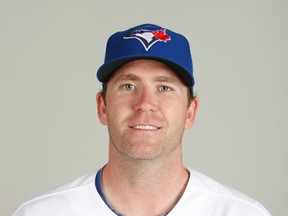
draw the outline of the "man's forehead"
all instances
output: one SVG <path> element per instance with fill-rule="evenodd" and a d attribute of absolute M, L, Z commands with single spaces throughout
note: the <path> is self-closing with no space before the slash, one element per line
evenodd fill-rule
<path fill-rule="evenodd" d="M 139 60 L 135 60 L 127 63 L 122 66 L 115 71 L 113 77 L 118 80 L 125 80 L 123 79 L 130 80 L 140 80 L 145 77 L 152 77 L 154 80 L 159 81 L 164 81 L 171 82 L 180 81 L 180 79 L 176 72 L 164 63 L 155 60 L 141 59 Z"/>
<path fill-rule="evenodd" d="M 146 67 L 157 68 L 157 67 L 161 68 L 165 68 L 169 70 L 172 70 L 169 66 L 164 63 L 160 61 L 149 59 L 136 59 L 138 60 L 133 60 L 128 62 L 124 64 L 120 67 L 119 66 L 118 70 L 122 68 L 137 67 Z"/>

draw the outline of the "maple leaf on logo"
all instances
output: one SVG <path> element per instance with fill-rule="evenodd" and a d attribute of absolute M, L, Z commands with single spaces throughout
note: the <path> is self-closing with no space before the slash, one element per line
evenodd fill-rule
<path fill-rule="evenodd" d="M 170 36 L 166 34 L 166 32 L 162 30 L 158 30 L 157 32 L 155 31 L 152 32 L 154 36 L 158 39 L 162 41 L 165 41 L 170 40 Z"/>

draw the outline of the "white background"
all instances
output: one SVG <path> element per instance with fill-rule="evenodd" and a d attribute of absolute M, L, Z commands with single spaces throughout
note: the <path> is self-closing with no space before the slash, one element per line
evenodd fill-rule
<path fill-rule="evenodd" d="M 288 161 L 287 157 L 288 87 L 287 83 L 288 17 L 287 9 L 288 3 L 284 0 L 245 0 L 239 1 L 227 0 L 147 1 L 75 0 L 0 0 L 0 150 L 0 169 L 1 173 L 0 196 L 0 215 L 10 215 L 25 200 L 34 196 L 38 193 L 64 183 L 85 173 L 103 166 L 107 160 L 107 150 L 108 136 L 105 127 L 99 124 L 95 109 L 95 94 L 101 88 L 95 77 L 95 71 L 103 62 L 106 39 L 113 33 L 143 23 L 155 23 L 184 34 L 190 42 L 193 56 L 196 84 L 195 89 L 200 100 L 200 107 L 194 127 L 185 133 L 184 146 L 184 158 L 186 166 L 200 171 L 225 184 L 235 188 L 260 201 L 275 216 L 288 215 L 287 204 Z"/>

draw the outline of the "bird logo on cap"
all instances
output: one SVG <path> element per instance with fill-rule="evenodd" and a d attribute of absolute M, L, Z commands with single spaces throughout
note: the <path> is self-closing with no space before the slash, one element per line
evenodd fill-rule
<path fill-rule="evenodd" d="M 125 36 L 124 35 L 124 39 L 135 39 L 139 40 L 144 47 L 147 52 L 156 42 L 166 42 L 172 39 L 171 38 L 166 32 L 166 29 L 165 29 L 158 27 L 156 28 L 151 26 L 147 26 L 138 29 Z"/>

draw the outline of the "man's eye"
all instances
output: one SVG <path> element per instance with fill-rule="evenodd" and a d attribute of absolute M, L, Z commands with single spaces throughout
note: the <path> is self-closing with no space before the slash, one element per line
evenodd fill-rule
<path fill-rule="evenodd" d="M 131 84 L 124 84 L 123 86 L 124 90 L 126 90 L 130 91 L 135 89 L 135 86 Z"/>
<path fill-rule="evenodd" d="M 162 86 L 158 89 L 161 91 L 165 91 L 163 92 L 167 91 L 171 91 L 172 89 L 170 87 L 166 86 Z"/>

